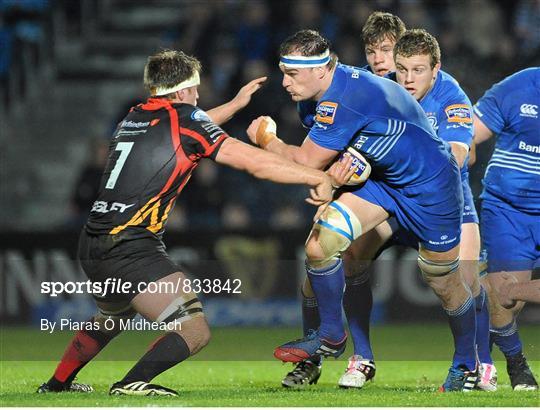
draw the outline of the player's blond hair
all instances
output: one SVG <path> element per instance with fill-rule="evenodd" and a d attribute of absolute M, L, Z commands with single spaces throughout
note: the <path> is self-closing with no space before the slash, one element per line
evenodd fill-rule
<path fill-rule="evenodd" d="M 430 57 L 431 68 L 434 68 L 436 64 L 440 63 L 441 59 L 441 51 L 438 42 L 435 37 L 423 29 L 412 29 L 405 32 L 394 46 L 394 60 L 398 54 L 404 57 L 409 57 L 417 55 L 429 55 Z"/>
<path fill-rule="evenodd" d="M 144 71 L 144 86 L 153 96 L 158 88 L 170 88 L 192 77 L 196 72 L 199 73 L 202 67 L 200 62 L 194 57 L 188 55 L 181 51 L 171 50 L 163 50 L 147 58 L 148 59 Z M 169 94 L 162 97 L 170 98 Z"/>

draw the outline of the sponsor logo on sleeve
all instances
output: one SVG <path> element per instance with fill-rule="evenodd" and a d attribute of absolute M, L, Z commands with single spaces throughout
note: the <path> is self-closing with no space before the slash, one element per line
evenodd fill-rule
<path fill-rule="evenodd" d="M 472 118 L 471 107 L 466 104 L 454 104 L 446 107 L 445 112 L 450 123 L 472 124 Z"/>
<path fill-rule="evenodd" d="M 528 117 L 533 118 L 538 118 L 538 105 L 525 103 L 520 106 L 520 116 Z"/>
<path fill-rule="evenodd" d="M 211 122 L 212 121 L 206 112 L 202 110 L 198 109 L 194 111 L 193 111 L 191 115 L 191 119 L 195 121 L 207 122 Z"/>
<path fill-rule="evenodd" d="M 338 103 L 328 101 L 324 101 L 317 106 L 315 120 L 318 122 L 328 124 L 333 124 L 336 112 L 338 107 Z"/>

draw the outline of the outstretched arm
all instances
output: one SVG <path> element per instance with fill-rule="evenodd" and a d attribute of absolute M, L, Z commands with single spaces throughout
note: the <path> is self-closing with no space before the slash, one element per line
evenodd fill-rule
<path fill-rule="evenodd" d="M 266 81 L 267 77 L 261 77 L 251 81 L 240 89 L 238 93 L 231 101 L 207 111 L 207 113 L 215 124 L 221 125 L 228 121 L 239 111 L 249 104 L 250 101 L 253 94 L 261 88 L 263 83 Z"/>
<path fill-rule="evenodd" d="M 333 191 L 330 177 L 321 171 L 303 166 L 288 160 L 273 153 L 262 150 L 232 138 L 229 138 L 224 141 L 217 154 L 216 158 L 216 162 L 247 172 L 260 179 L 266 179 L 277 183 L 292 184 L 304 184 L 313 188 L 310 190 L 311 198 L 307 200 L 310 204 L 317 205 L 322 205 L 332 200 Z"/>
<path fill-rule="evenodd" d="M 324 169 L 336 156 L 339 152 L 319 146 L 308 138 L 306 138 L 301 146 L 288 145 L 276 136 L 276 124 L 269 116 L 262 116 L 251 122 L 247 130 L 248 135 L 251 141 L 264 149 L 302 165 L 317 169 Z"/>

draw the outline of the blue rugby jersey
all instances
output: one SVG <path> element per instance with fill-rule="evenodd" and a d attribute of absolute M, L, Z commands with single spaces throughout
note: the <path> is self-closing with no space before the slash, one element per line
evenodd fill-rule
<path fill-rule="evenodd" d="M 473 111 L 472 104 L 470 100 L 454 78 L 443 70 L 439 70 L 433 87 L 418 101 L 426 114 L 431 125 L 439 137 L 445 141 L 462 143 L 470 149 L 474 133 L 472 113 Z M 468 169 L 466 160 L 461 170 L 462 178 L 468 175 Z M 397 82 L 397 77 L 395 72 L 389 73 L 386 77 Z"/>
<path fill-rule="evenodd" d="M 481 198 L 496 198 L 516 209 L 525 212 L 536 214 L 540 213 L 540 67 L 534 67 L 517 72 L 491 87 L 474 106 L 474 111 L 478 117 L 496 136 L 495 150 L 488 164 L 483 181 L 484 189 Z"/>
<path fill-rule="evenodd" d="M 405 187 L 412 189 L 417 186 L 419 191 L 437 188 L 423 185 L 435 180 L 447 170 L 451 155 L 449 146 L 436 135 L 421 107 L 407 91 L 391 80 L 378 77 L 361 68 L 338 64 L 331 85 L 316 106 L 313 124 L 308 135 L 313 142 L 325 148 L 340 152 L 348 146 L 353 146 L 368 159 L 372 167 L 371 179 L 379 179 L 396 188 Z M 304 113 L 303 123 L 306 117 Z"/>

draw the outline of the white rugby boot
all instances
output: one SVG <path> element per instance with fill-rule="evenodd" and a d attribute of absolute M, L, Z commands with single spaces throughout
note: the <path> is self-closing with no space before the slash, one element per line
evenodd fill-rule
<path fill-rule="evenodd" d="M 373 379 L 376 371 L 375 364 L 373 361 L 365 359 L 358 355 L 354 355 L 349 358 L 348 366 L 344 374 L 340 378 L 338 382 L 339 387 L 344 388 L 362 388 L 366 382 Z"/>
<path fill-rule="evenodd" d="M 486 391 L 497 391 L 497 371 L 494 365 L 486 363 L 481 363 L 479 368 L 480 372 L 480 377 L 476 389 Z"/>

